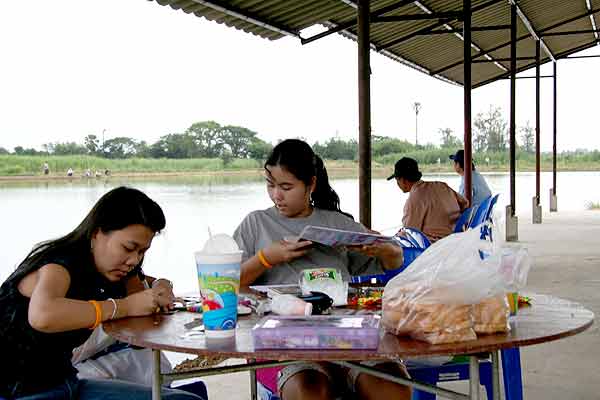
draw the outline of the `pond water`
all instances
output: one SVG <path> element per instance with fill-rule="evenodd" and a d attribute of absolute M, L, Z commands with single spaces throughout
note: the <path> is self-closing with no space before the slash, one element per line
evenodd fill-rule
<path fill-rule="evenodd" d="M 73 229 L 102 194 L 117 186 L 125 184 L 141 189 L 162 206 L 167 218 L 167 226 L 164 232 L 156 238 L 146 257 L 144 270 L 148 275 L 165 277 L 174 281 L 178 292 L 196 291 L 197 285 L 193 252 L 201 248 L 208 236 L 208 227 L 214 233 L 222 232 L 231 234 L 247 213 L 270 206 L 263 178 L 258 175 L 254 177 L 196 177 L 152 179 L 129 179 L 114 177 L 107 179 L 75 179 L 71 181 L 49 182 L 0 182 L 0 218 L 3 228 L 0 232 L 1 253 L 0 260 L 0 283 L 8 276 L 35 243 L 62 235 Z M 600 202 L 600 172 L 563 172 L 558 174 L 558 211 L 583 210 L 589 201 Z M 376 178 L 372 184 L 372 228 L 392 234 L 401 222 L 403 206 L 407 195 L 400 192 L 395 183 Z M 517 178 L 517 215 L 521 218 L 531 219 L 531 199 L 535 192 L 535 173 L 518 173 Z M 332 179 L 332 185 L 340 196 L 342 209 L 358 217 L 358 179 Z M 493 192 L 501 194 L 495 211 L 504 210 L 509 194 L 509 175 L 502 174 L 484 174 Z M 548 212 L 549 192 L 552 182 L 552 173 L 543 173 L 541 198 L 543 210 Z M 424 175 L 424 180 L 442 180 L 457 190 L 460 177 L 455 174 Z"/>

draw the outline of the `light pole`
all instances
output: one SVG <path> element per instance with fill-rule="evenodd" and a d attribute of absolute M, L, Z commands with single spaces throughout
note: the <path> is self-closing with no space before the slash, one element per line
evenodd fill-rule
<path fill-rule="evenodd" d="M 415 145 L 417 148 L 418 144 L 418 114 L 421 108 L 421 103 L 419 102 L 415 102 L 413 105 L 413 107 L 415 111 Z"/>
<path fill-rule="evenodd" d="M 103 129 L 102 134 L 102 145 L 101 149 L 102 153 L 102 156 L 104 156 L 104 152 L 105 152 L 104 148 L 104 144 L 105 134 L 106 129 Z"/>

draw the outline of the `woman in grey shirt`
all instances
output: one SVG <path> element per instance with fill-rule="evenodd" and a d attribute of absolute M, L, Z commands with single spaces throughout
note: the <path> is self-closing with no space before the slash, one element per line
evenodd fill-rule
<path fill-rule="evenodd" d="M 348 249 L 323 246 L 304 240 L 296 241 L 283 238 L 298 235 L 307 224 L 354 231 L 368 231 L 365 227 L 354 221 L 350 215 L 342 212 L 339 205 L 339 197 L 329 184 L 327 173 L 322 161 L 304 141 L 289 138 L 275 146 L 264 166 L 268 193 L 274 205 L 268 209 L 251 212 L 234 232 L 234 238 L 244 252 L 241 275 L 241 285 L 248 285 L 254 283 L 270 284 L 281 283 L 296 283 L 302 270 L 313 267 L 329 267 L 338 269 L 347 281 L 350 275 L 375 273 L 400 267 L 402 263 L 402 249 L 390 243 L 380 243 Z M 333 399 L 352 391 L 362 399 L 381 398 L 410 399 L 410 389 L 385 380 L 351 370 L 341 371 L 333 365 L 324 363 L 307 363 L 289 366 L 278 372 L 278 390 L 283 400 L 304 399 Z M 378 365 L 382 369 L 402 374 L 406 371 L 401 364 L 388 362 Z M 338 379 L 341 372 L 347 379 Z"/>

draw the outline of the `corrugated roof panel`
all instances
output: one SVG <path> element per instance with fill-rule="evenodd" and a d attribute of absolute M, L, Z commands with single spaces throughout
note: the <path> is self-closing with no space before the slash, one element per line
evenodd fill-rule
<path fill-rule="evenodd" d="M 352 39 L 356 34 L 356 7 L 341 0 L 219 0 L 155 0 L 158 4 L 189 13 L 269 39 L 277 39 L 287 34 L 297 35 L 303 29 L 318 24 L 354 22 L 348 30 Z M 416 35 L 417 32 L 429 29 L 442 30 L 448 26 L 461 31 L 462 23 L 455 18 L 449 20 L 418 20 L 389 23 L 372 23 L 371 28 L 371 42 L 386 55 L 408 65 L 452 81 L 463 82 L 462 64 L 463 42 L 456 34 Z M 520 0 L 517 4 L 539 34 L 591 29 L 590 17 L 584 15 L 587 10 L 585 0 Z M 389 12 L 384 15 L 406 15 L 458 11 L 462 9 L 463 0 L 422 0 L 406 4 L 397 0 L 378 0 L 370 2 L 372 12 L 398 3 L 402 6 Z M 496 59 L 510 58 L 510 30 L 504 29 L 491 31 L 472 31 L 472 42 L 483 51 L 472 50 L 472 56 L 487 54 Z M 472 14 L 472 26 L 508 25 L 510 21 L 510 6 L 507 0 L 472 0 L 472 8 L 480 9 Z M 595 45 L 595 36 L 592 32 L 586 34 L 542 37 L 554 55 L 564 55 Z M 505 75 L 506 71 L 492 63 L 474 63 L 472 69 L 473 85 L 477 86 Z M 517 53 L 519 57 L 535 55 L 535 43 L 523 23 L 519 20 Z M 534 60 L 519 60 L 517 69 L 523 69 L 534 65 Z M 591 0 L 592 9 L 600 7 L 600 0 Z M 501 64 L 506 70 L 511 64 L 503 60 Z M 563 22 L 579 16 L 577 20 L 567 23 Z M 548 56 L 542 52 L 544 62 L 548 60 Z M 599 23 L 600 11 L 594 16 Z"/>

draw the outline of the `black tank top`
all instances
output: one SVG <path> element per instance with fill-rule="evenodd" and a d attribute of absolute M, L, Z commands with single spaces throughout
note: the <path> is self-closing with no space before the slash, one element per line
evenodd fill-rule
<path fill-rule="evenodd" d="M 32 328 L 28 321 L 28 308 L 30 299 L 19 292 L 18 285 L 23 277 L 49 263 L 58 264 L 66 268 L 70 275 L 71 283 L 65 297 L 80 300 L 105 300 L 110 297 L 121 298 L 126 295 L 124 282 L 112 283 L 102 276 L 93 265 L 89 249 L 82 254 L 72 254 L 47 257 L 37 265 L 29 266 L 24 262 L 0 287 L 0 320 L 1 354 L 4 371 L 0 376 L 0 397 L 12 398 L 42 392 L 61 384 L 67 379 L 76 376 L 76 370 L 71 363 L 72 350 L 82 344 L 90 335 L 92 331 L 88 328 L 56 333 L 43 333 Z"/>

